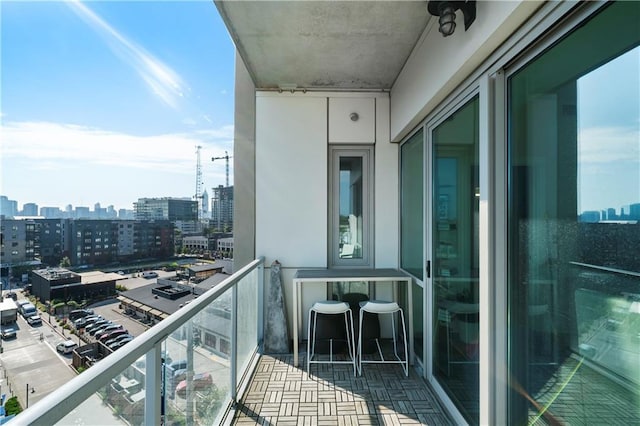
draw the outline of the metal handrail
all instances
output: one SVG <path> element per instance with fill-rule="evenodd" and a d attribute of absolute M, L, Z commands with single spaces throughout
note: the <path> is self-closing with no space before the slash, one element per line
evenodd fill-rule
<path fill-rule="evenodd" d="M 50 425 L 56 423 L 100 389 L 109 383 L 115 372 L 119 374 L 138 359 L 152 350 L 179 328 L 254 270 L 263 264 L 264 258 L 260 257 L 247 265 L 234 274 L 206 292 L 193 301 L 151 328 L 117 351 L 111 354 L 36 403 L 10 421 L 10 425 Z"/>

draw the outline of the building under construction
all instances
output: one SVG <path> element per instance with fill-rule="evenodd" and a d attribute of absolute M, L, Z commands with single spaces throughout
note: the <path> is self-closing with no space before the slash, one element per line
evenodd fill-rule
<path fill-rule="evenodd" d="M 219 185 L 218 187 L 212 188 L 213 192 L 212 201 L 212 220 L 211 225 L 217 230 L 223 232 L 232 232 L 233 228 L 233 209 L 234 203 L 233 186 L 227 186 Z"/>

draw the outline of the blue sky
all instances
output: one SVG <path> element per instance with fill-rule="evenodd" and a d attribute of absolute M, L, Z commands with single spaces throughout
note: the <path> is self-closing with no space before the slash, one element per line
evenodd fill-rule
<path fill-rule="evenodd" d="M 39 2 L 3 0 L 0 4 L 1 50 L 0 110 L 2 123 L 0 149 L 0 194 L 17 201 L 20 209 L 27 201 L 50 207 L 108 205 L 131 209 L 134 201 L 142 197 L 192 197 L 196 190 L 196 147 L 200 146 L 204 188 L 211 196 L 211 188 L 225 183 L 225 161 L 212 162 L 211 157 L 233 152 L 234 46 L 212 1 L 141 1 Z"/>

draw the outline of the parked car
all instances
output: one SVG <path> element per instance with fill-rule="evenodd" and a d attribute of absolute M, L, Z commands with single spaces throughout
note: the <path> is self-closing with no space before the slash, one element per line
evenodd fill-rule
<path fill-rule="evenodd" d="M 104 329 L 109 326 L 114 324 L 110 321 L 106 321 L 106 322 L 102 324 L 98 324 L 94 327 L 93 327 L 89 330 L 88 331 L 91 336 L 95 336 L 96 334 Z"/>
<path fill-rule="evenodd" d="M 122 332 L 119 334 L 128 333 L 121 324 L 115 324 L 103 329 L 100 332 L 96 333 L 96 340 L 100 340 L 102 342 L 106 342 L 109 337 L 114 333 Z M 116 337 L 117 335 L 112 336 Z"/>
<path fill-rule="evenodd" d="M 67 341 L 62 342 L 57 345 L 56 348 L 57 351 L 62 353 L 65 354 L 71 353 L 78 345 L 77 343 L 71 340 L 67 340 Z"/>
<path fill-rule="evenodd" d="M 33 326 L 40 325 L 42 324 L 42 320 L 40 316 L 38 315 L 34 315 L 26 318 L 29 325 Z"/>
<path fill-rule="evenodd" d="M 69 314 L 69 319 L 72 321 L 92 315 L 94 311 L 90 309 L 75 309 L 77 310 L 72 310 Z"/>
<path fill-rule="evenodd" d="M 124 330 L 124 327 L 120 324 L 114 324 L 113 322 L 104 327 L 100 327 L 100 330 L 95 333 L 95 336 L 96 340 L 100 340 L 100 338 L 114 331 L 119 330 Z"/>
<path fill-rule="evenodd" d="M 112 345 L 129 337 L 134 338 L 125 330 L 124 329 L 124 333 L 120 333 L 120 331 L 116 331 L 110 334 L 107 338 L 104 343 L 106 346 L 111 347 Z"/>
<path fill-rule="evenodd" d="M 187 369 L 179 369 L 174 372 L 173 377 L 173 381 L 174 385 L 178 384 L 182 381 L 186 379 L 186 375 Z"/>
<path fill-rule="evenodd" d="M 146 279 L 157 278 L 158 276 L 158 274 L 154 271 L 146 271 L 142 272 L 142 277 Z"/>
<path fill-rule="evenodd" d="M 187 366 L 187 361 L 185 360 L 176 360 L 178 361 L 174 361 L 167 365 L 174 371 L 174 372 L 178 370 L 185 369 Z"/>
<path fill-rule="evenodd" d="M 102 317 L 98 318 L 93 318 L 87 321 L 84 325 L 85 331 L 89 331 L 92 328 L 94 328 L 107 322 L 109 321 Z"/>
<path fill-rule="evenodd" d="M 90 335 L 95 335 L 95 334 L 98 330 L 104 326 L 106 326 L 112 324 L 111 321 L 104 319 L 97 321 L 90 325 L 86 327 L 85 332 L 86 332 L 90 333 Z"/>
<path fill-rule="evenodd" d="M 75 324 L 76 329 L 85 328 L 97 321 L 105 318 L 99 315 L 91 315 L 83 318 L 78 319 L 74 321 L 74 326 Z"/>
<path fill-rule="evenodd" d="M 3 340 L 6 340 L 10 339 L 15 338 L 17 337 L 17 333 L 15 328 L 11 327 L 7 327 L 7 328 L 2 329 L 2 334 L 1 336 Z"/>
<path fill-rule="evenodd" d="M 123 346 L 132 340 L 133 340 L 133 336 L 131 336 L 123 339 L 109 346 L 112 350 L 116 350 Z"/>
<path fill-rule="evenodd" d="M 210 388 L 213 384 L 211 374 L 206 372 L 204 373 L 194 374 L 193 379 L 193 390 L 200 391 Z M 187 382 L 185 379 L 178 384 L 176 388 L 176 395 L 184 398 L 186 394 Z"/>

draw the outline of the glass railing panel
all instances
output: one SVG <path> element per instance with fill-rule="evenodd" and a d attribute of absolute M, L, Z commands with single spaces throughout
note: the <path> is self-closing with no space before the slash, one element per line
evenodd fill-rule
<path fill-rule="evenodd" d="M 122 424 L 129 425 L 152 424 L 179 424 L 202 425 L 221 424 L 239 385 L 231 382 L 247 377 L 246 370 L 258 346 L 261 311 L 258 307 L 262 299 L 262 259 L 257 259 L 231 277 L 198 298 L 109 356 L 97 354 L 86 359 L 90 362 L 83 373 L 20 414 L 18 424 Z M 236 327 L 233 323 L 234 319 L 239 320 Z"/>
<path fill-rule="evenodd" d="M 243 370 L 245 371 L 258 344 L 258 314 L 260 311 L 258 307 L 259 284 L 258 279 L 262 269 L 256 269 L 246 276 L 238 283 L 237 290 L 237 377 L 241 379 Z"/>
<path fill-rule="evenodd" d="M 162 343 L 164 363 L 164 413 L 167 424 L 177 424 L 208 425 L 215 424 L 220 411 L 230 399 L 230 364 L 232 327 L 231 320 L 231 299 L 233 288 L 230 288 L 195 316 L 174 332 Z"/>
<path fill-rule="evenodd" d="M 145 424 L 144 411 L 145 387 L 145 381 L 144 356 L 137 361 L 121 371 L 114 372 L 108 384 L 100 389 L 71 411 L 56 424 L 62 425 L 79 424 L 97 424 L 122 425 Z"/>

